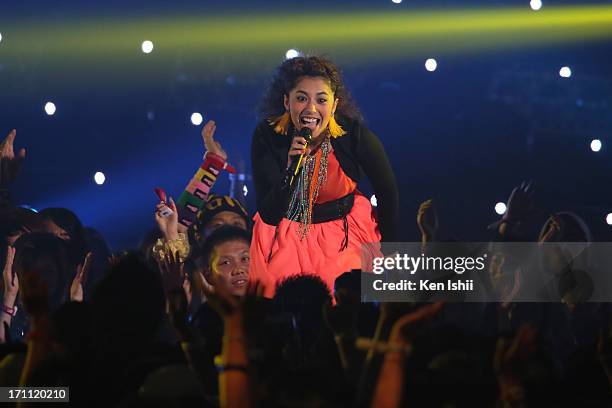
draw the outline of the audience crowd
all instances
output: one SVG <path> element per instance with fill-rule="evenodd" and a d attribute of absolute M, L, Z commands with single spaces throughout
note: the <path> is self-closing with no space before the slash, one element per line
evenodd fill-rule
<path fill-rule="evenodd" d="M 336 280 L 333 291 L 315 275 L 295 275 L 278 284 L 273 299 L 263 298 L 264 288 L 249 279 L 250 217 L 242 205 L 232 198 L 210 194 L 191 226 L 180 224 L 177 206 L 170 197 L 156 206 L 157 230 L 146 233 L 138 250 L 113 253 L 98 231 L 84 226 L 72 210 L 52 207 L 38 212 L 12 205 L 9 189 L 25 159 L 25 150 L 14 153 L 16 132 L 12 131 L 0 146 L 0 219 L 3 304 L 0 316 L 0 387 L 68 387 L 72 406 L 133 407 L 477 407 L 612 406 L 612 336 L 610 304 L 586 302 L 564 295 L 560 302 L 530 303 L 512 302 L 516 284 L 509 285 L 499 262 L 491 263 L 491 287 L 507 292 L 502 303 L 437 302 L 407 303 L 361 302 L 361 271 L 347 271 Z M 534 221 L 529 215 L 535 204 L 532 186 L 524 182 L 511 192 L 505 215 L 490 228 L 492 241 L 543 242 L 592 242 L 588 228 L 576 213 L 560 212 L 547 219 L 538 236 L 527 236 Z M 421 205 L 416 216 L 424 250 L 442 240 L 435 203 L 428 200 Z"/>

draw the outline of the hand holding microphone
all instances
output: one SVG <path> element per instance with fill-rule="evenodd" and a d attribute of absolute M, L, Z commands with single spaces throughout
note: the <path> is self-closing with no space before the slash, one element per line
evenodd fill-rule
<path fill-rule="evenodd" d="M 310 154 L 311 150 L 308 146 L 310 144 L 312 137 L 312 129 L 305 127 L 300 130 L 297 136 L 293 138 L 288 155 L 287 172 L 289 179 L 289 186 L 292 186 L 295 178 L 305 157 Z"/>

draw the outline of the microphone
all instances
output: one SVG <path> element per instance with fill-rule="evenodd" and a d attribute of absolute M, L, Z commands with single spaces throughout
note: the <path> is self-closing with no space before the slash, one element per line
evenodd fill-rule
<path fill-rule="evenodd" d="M 290 176 L 289 187 L 292 187 L 294 181 L 296 177 L 305 154 L 305 152 L 299 156 L 299 159 L 296 155 L 292 157 L 290 165 L 287 171 Z M 306 144 L 303 149 L 307 149 L 310 142 L 312 138 L 312 131 L 309 127 L 305 127 L 300 130 L 301 131 L 297 134 L 302 137 L 306 140 Z"/>

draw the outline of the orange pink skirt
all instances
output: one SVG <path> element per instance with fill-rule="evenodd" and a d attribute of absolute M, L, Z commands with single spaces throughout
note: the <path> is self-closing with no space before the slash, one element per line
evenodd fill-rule
<path fill-rule="evenodd" d="M 262 283 L 265 289 L 265 296 L 272 297 L 277 284 L 287 277 L 302 274 L 311 274 L 319 276 L 327 285 L 332 293 L 335 279 L 344 272 L 362 268 L 362 260 L 367 260 L 380 255 L 380 236 L 369 199 L 355 191 L 355 199 L 353 207 L 347 216 L 348 226 L 348 247 L 341 251 L 345 235 L 344 223 L 342 219 L 311 225 L 308 234 L 301 240 L 298 231 L 299 223 L 283 218 L 278 227 L 278 235 L 275 240 L 276 227 L 263 222 L 258 212 L 254 217 L 253 236 L 250 251 L 250 280 Z"/>

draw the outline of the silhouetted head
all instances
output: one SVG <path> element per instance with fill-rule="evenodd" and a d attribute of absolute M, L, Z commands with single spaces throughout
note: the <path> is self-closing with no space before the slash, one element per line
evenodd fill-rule
<path fill-rule="evenodd" d="M 98 337 L 117 339 L 122 339 L 126 341 L 148 341 L 155 335 L 164 313 L 165 300 L 160 273 L 148 267 L 142 258 L 135 253 L 129 253 L 112 266 L 108 274 L 103 277 L 94 291 L 90 299 L 94 325 L 94 336 L 98 341 Z"/>

